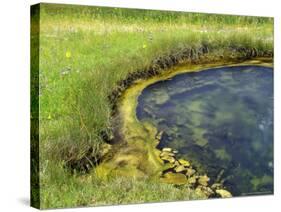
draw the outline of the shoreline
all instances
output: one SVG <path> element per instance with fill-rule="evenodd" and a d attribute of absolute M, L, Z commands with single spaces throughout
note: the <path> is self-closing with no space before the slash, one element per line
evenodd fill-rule
<path fill-rule="evenodd" d="M 198 64 L 183 64 L 173 67 L 147 79 L 139 79 L 133 82 L 122 94 L 118 99 L 117 108 L 114 119 L 118 127 L 115 130 L 115 136 L 123 140 L 112 145 L 111 154 L 107 155 L 101 163 L 96 168 L 97 175 L 103 178 L 107 175 L 122 176 L 127 176 L 137 178 L 146 178 L 159 179 L 163 171 L 169 167 L 160 157 L 161 151 L 156 148 L 160 140 L 159 137 L 159 133 L 156 128 L 149 123 L 141 122 L 136 118 L 136 109 L 138 102 L 138 98 L 144 88 L 159 81 L 168 79 L 177 75 L 186 73 L 203 71 L 210 68 L 213 68 L 229 66 L 244 66 L 253 65 L 273 67 L 273 62 L 272 58 L 252 58 L 254 59 L 241 61 L 233 60 L 218 62 Z"/>

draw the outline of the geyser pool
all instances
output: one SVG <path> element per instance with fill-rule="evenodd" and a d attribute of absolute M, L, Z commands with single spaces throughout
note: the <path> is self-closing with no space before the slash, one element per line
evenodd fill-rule
<path fill-rule="evenodd" d="M 160 81 L 146 87 L 138 98 L 137 117 L 140 121 L 148 121 L 154 124 L 159 130 L 164 132 L 158 148 L 170 147 L 179 151 L 179 157 L 192 161 L 198 170 L 209 175 L 213 182 L 223 182 L 227 189 L 231 191 L 234 196 L 257 194 L 273 194 L 273 68 L 258 66 L 232 66 L 208 69 L 198 72 L 179 74 L 169 79 Z"/>

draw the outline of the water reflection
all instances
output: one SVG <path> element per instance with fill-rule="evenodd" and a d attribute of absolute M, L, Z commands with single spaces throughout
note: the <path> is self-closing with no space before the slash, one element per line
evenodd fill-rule
<path fill-rule="evenodd" d="M 158 82 L 147 87 L 139 98 L 137 113 L 139 120 L 147 120 L 155 124 L 159 130 L 164 132 L 159 148 L 170 147 L 179 151 L 179 156 L 192 161 L 201 172 L 207 172 L 213 181 L 222 181 L 235 196 L 254 194 L 273 193 L 273 73 L 272 68 L 253 66 L 240 66 L 238 67 L 228 67 L 211 69 L 196 73 L 180 74 L 168 80 Z"/>

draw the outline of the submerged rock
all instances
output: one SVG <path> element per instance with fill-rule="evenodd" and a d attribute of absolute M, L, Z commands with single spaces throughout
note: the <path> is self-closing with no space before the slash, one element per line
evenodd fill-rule
<path fill-rule="evenodd" d="M 161 158 L 161 159 L 170 163 L 174 163 L 176 161 L 174 157 L 166 155 L 162 157 Z"/>
<path fill-rule="evenodd" d="M 232 197 L 232 195 L 229 191 L 222 189 L 217 189 L 215 192 L 223 198 L 228 198 Z"/>
<path fill-rule="evenodd" d="M 207 186 L 210 179 L 207 175 L 203 175 L 205 176 L 199 176 L 198 183 L 203 186 Z"/>
<path fill-rule="evenodd" d="M 217 190 L 222 188 L 222 184 L 220 183 L 215 183 L 210 187 L 214 190 Z"/>
<path fill-rule="evenodd" d="M 218 186 L 214 189 L 208 186 L 209 178 L 207 175 L 200 176 L 196 175 L 196 170 L 192 168 L 192 167 L 189 161 L 182 159 L 177 159 L 175 156 L 174 150 L 171 148 L 163 148 L 160 154 L 160 158 L 164 161 L 167 162 L 168 167 L 165 167 L 163 176 L 160 179 L 160 181 L 165 183 L 177 185 L 181 185 L 185 184 L 196 191 L 202 193 L 208 197 L 215 194 L 214 190 L 222 187 L 218 187 Z"/>
<path fill-rule="evenodd" d="M 190 162 L 186 160 L 182 159 L 180 159 L 178 160 L 181 165 L 188 167 L 190 166 Z"/>
<path fill-rule="evenodd" d="M 175 173 L 169 172 L 165 174 L 164 175 L 162 179 L 161 177 L 161 181 L 166 183 L 180 185 L 188 183 L 188 181 L 185 175 L 180 173 Z"/>
<path fill-rule="evenodd" d="M 162 94 L 159 94 L 155 100 L 155 104 L 157 105 L 161 105 L 168 101 L 170 98 L 168 94 L 164 92 L 160 93 Z"/>
<path fill-rule="evenodd" d="M 171 156 L 169 157 L 173 157 L 176 155 L 174 153 L 170 152 L 161 152 L 160 155 L 160 157 Z"/>
<path fill-rule="evenodd" d="M 194 169 L 190 168 L 188 168 L 186 172 L 186 174 L 189 178 L 190 177 L 196 173 L 196 171 Z"/>
<path fill-rule="evenodd" d="M 174 164 L 176 166 L 180 166 L 180 163 L 176 160 Z"/>
<path fill-rule="evenodd" d="M 191 184 L 191 185 L 196 183 L 197 179 L 197 177 L 195 176 L 191 177 L 188 178 L 188 183 Z"/>
<path fill-rule="evenodd" d="M 164 148 L 161 150 L 164 152 L 172 152 L 172 148 L 166 148 L 168 147 Z"/>
<path fill-rule="evenodd" d="M 174 169 L 177 173 L 180 172 L 182 172 L 186 170 L 186 169 L 183 165 L 179 165 L 180 166 L 176 166 Z"/>

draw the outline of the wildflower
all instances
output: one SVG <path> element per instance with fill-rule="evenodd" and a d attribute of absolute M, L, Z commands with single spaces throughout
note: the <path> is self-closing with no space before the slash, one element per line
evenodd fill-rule
<path fill-rule="evenodd" d="M 52 119 L 51 115 L 49 114 L 47 119 L 50 120 Z"/>
<path fill-rule="evenodd" d="M 66 51 L 65 56 L 67 57 L 65 58 L 70 58 L 71 56 L 71 52 L 70 51 Z"/>
<path fill-rule="evenodd" d="M 143 49 L 144 49 L 148 46 L 146 44 L 143 44 Z"/>

